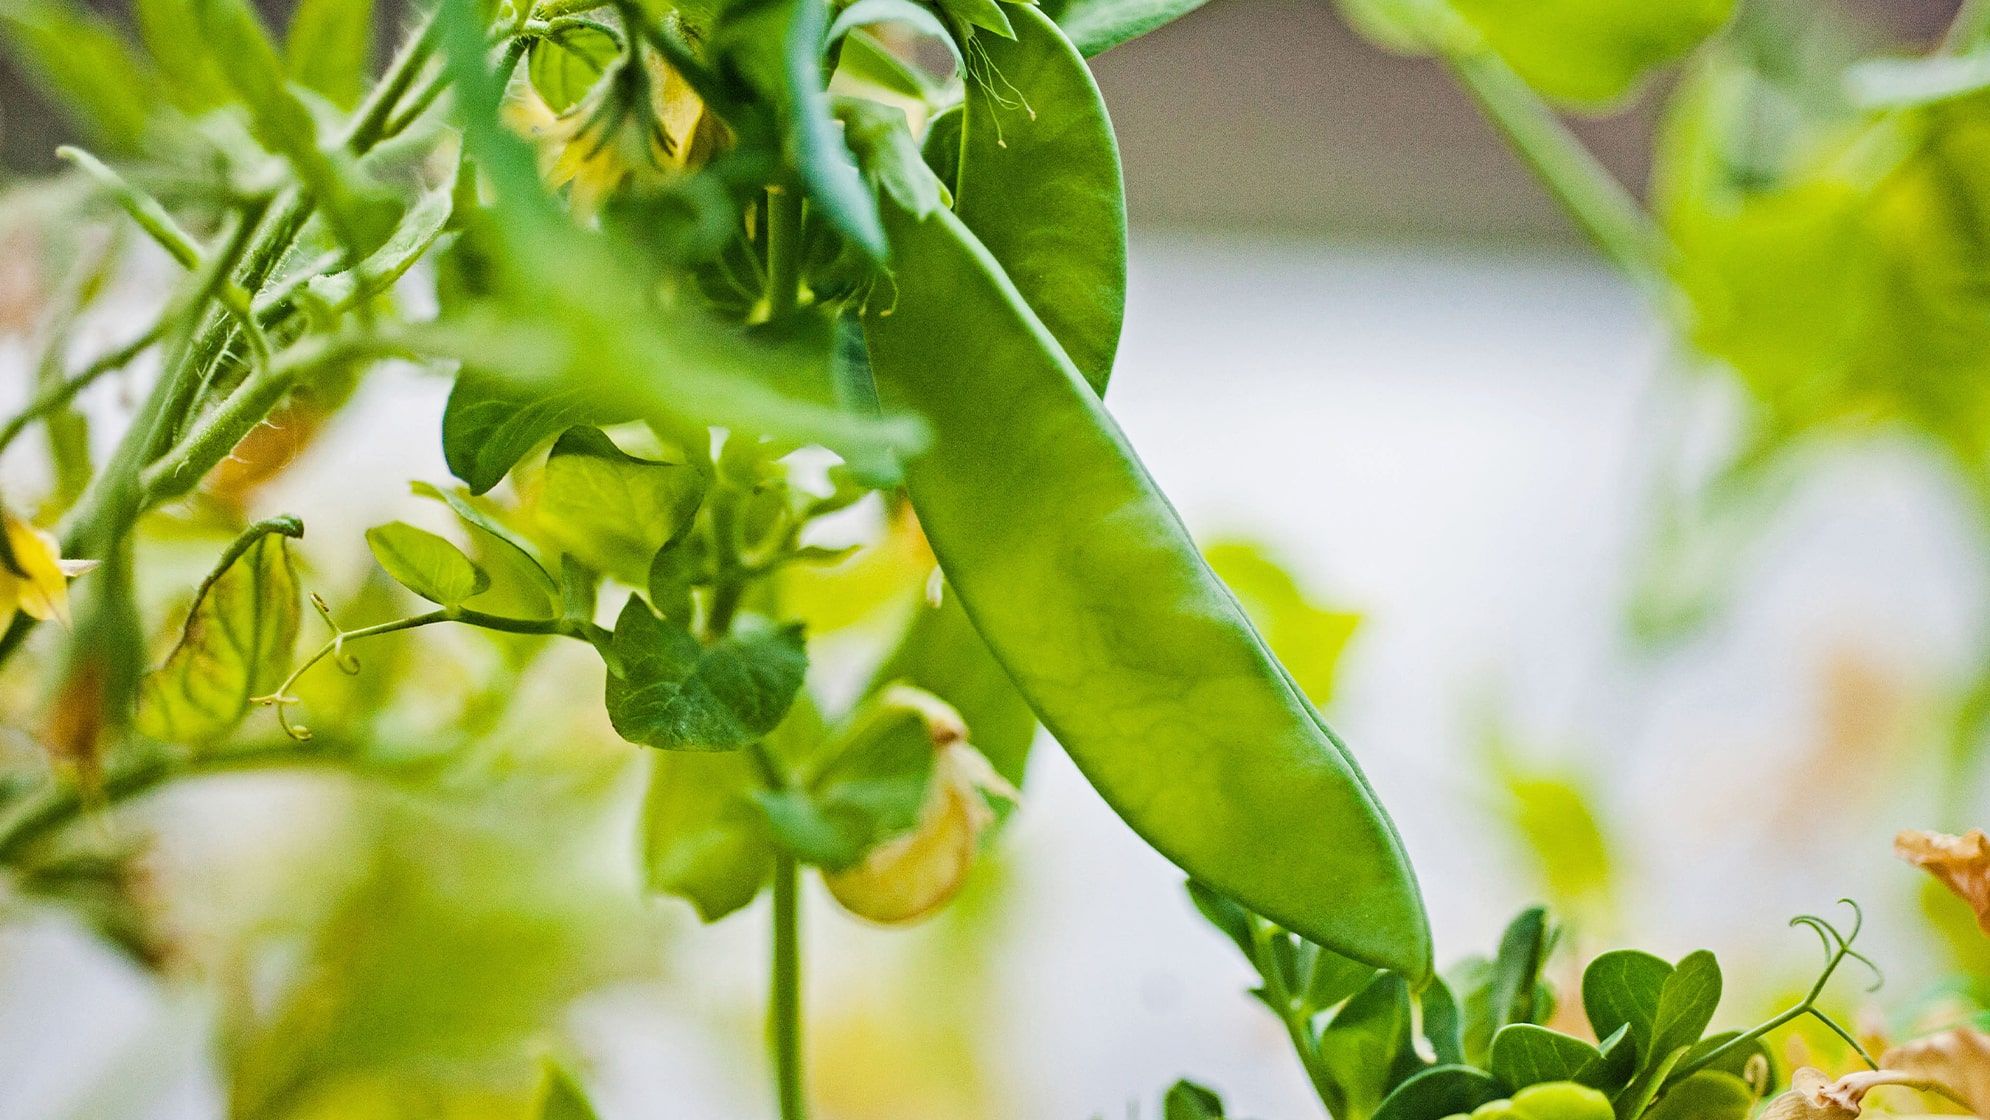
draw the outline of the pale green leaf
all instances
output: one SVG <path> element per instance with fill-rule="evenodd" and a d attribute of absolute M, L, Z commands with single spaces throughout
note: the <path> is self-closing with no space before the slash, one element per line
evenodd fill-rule
<path fill-rule="evenodd" d="M 445 606 L 456 606 L 487 589 L 490 583 L 488 574 L 467 557 L 455 544 L 437 535 L 399 520 L 366 530 L 366 541 L 377 562 L 397 583 L 420 596 Z"/>

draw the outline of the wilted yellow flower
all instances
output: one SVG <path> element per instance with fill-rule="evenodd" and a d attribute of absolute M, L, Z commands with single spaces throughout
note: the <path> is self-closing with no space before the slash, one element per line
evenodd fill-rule
<path fill-rule="evenodd" d="M 1889 1050 L 1882 1057 L 1881 1064 L 1886 1070 L 1898 1072 L 1936 1090 L 1980 1117 L 1990 1117 L 1990 1033 L 1971 1027 L 1962 1027 L 1939 1033 Z"/>
<path fill-rule="evenodd" d="M 67 625 L 69 621 L 67 581 L 93 568 L 95 561 L 62 560 L 59 544 L 53 536 L 10 514 L 0 511 L 0 523 L 4 523 L 5 550 L 0 552 L 0 627 L 10 624 L 18 610 L 38 620 L 53 620 Z"/>
<path fill-rule="evenodd" d="M 1792 1088 L 1771 1102 L 1759 1120 L 1854 1120 L 1861 1115 L 1861 1100 L 1841 1087 L 1822 1071 L 1812 1067 L 1802 1067 L 1792 1075 Z"/>
<path fill-rule="evenodd" d="M 502 109 L 507 124 L 536 143 L 541 172 L 553 189 L 568 188 L 570 205 L 581 216 L 596 214 L 605 198 L 630 184 L 659 181 L 704 157 L 701 127 L 706 125 L 704 103 L 680 74 L 656 53 L 643 49 L 641 68 L 620 64 L 582 99 L 565 112 L 555 113 L 527 82 L 514 83 Z"/>
<path fill-rule="evenodd" d="M 1990 935 L 1990 838 L 1980 829 L 1974 829 L 1961 837 L 1929 831 L 1909 830 L 1899 833 L 1895 841 L 1895 854 L 1901 858 L 1926 870 L 1972 907 L 1984 932 Z"/>
<path fill-rule="evenodd" d="M 986 797 L 991 793 L 1013 801 L 1019 795 L 966 740 L 967 729 L 957 710 L 920 690 L 895 686 L 885 693 L 885 702 L 911 710 L 924 721 L 935 748 L 934 769 L 919 819 L 912 830 L 871 850 L 854 868 L 824 876 L 830 892 L 843 906 L 859 916 L 882 923 L 907 923 L 929 914 L 954 897 L 963 886 L 984 830 L 996 819 Z"/>

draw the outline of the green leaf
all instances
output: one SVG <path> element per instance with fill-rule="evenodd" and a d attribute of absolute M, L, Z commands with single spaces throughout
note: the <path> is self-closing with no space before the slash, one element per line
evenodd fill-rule
<path fill-rule="evenodd" d="M 1768 1046 L 1759 1039 L 1748 1045 L 1740 1047 L 1708 1066 L 1709 1070 L 1728 1073 L 1739 1078 L 1746 1078 L 1748 1063 L 1757 1056 L 1761 1058 L 1770 1075 L 1769 1084 L 1776 1083 L 1777 1063 Z M 1706 1036 L 1696 1043 L 1681 1062 L 1682 1068 L 1692 1068 L 1700 1059 L 1739 1038 L 1742 1032 L 1731 1030 Z"/>
<path fill-rule="evenodd" d="M 1192 879 L 1186 883 L 1186 889 L 1192 903 L 1205 920 L 1228 937 L 1247 959 L 1254 959 L 1256 955 L 1255 941 L 1252 930 L 1252 916 L 1232 900 Z"/>
<path fill-rule="evenodd" d="M 511 380 L 467 368 L 460 372 L 445 407 L 441 426 L 444 458 L 451 472 L 477 494 L 488 492 L 522 459 L 546 439 L 577 425 L 621 422 L 629 417 L 605 414 L 581 385 L 552 390 L 537 390 L 519 386 Z"/>
<path fill-rule="evenodd" d="M 1520 913 L 1505 930 L 1495 961 L 1490 994 L 1494 1029 L 1515 1023 L 1535 1022 L 1545 1017 L 1535 998 L 1541 974 L 1554 937 L 1544 908 L 1534 907 Z"/>
<path fill-rule="evenodd" d="M 722 59 L 748 81 L 777 115 L 786 157 L 819 216 L 871 259 L 882 259 L 886 250 L 875 201 L 863 181 L 828 106 L 820 58 L 827 33 L 829 6 L 816 0 L 770 0 L 766 3 L 729 5 L 714 26 L 708 41 L 708 53 Z"/>
<path fill-rule="evenodd" d="M 1607 1091 L 1613 1091 L 1624 1087 L 1637 1073 L 1636 1045 L 1628 1024 L 1620 1027 L 1601 1041 L 1598 1058 L 1578 1073 L 1574 1079 L 1579 1083 Z"/>
<path fill-rule="evenodd" d="M 1042 5 L 1086 57 L 1091 57 L 1156 30 L 1200 8 L 1207 0 L 1053 0 Z"/>
<path fill-rule="evenodd" d="M 1569 105 L 1604 107 L 1624 97 L 1648 75 L 1679 60 L 1724 25 L 1734 13 L 1736 0 L 1650 0 L 1628 5 L 1600 4 L 1592 0 L 1447 0 L 1452 8 L 1483 37 L 1485 44 L 1543 96 Z"/>
<path fill-rule="evenodd" d="M 532 43 L 528 60 L 528 76 L 533 87 L 554 113 L 564 113 L 584 99 L 623 52 L 622 42 L 606 26 L 586 21 L 562 23 Z"/>
<path fill-rule="evenodd" d="M 1643 1116 L 1675 1068 L 1679 1067 L 1689 1048 L 1682 1046 L 1646 1059 L 1643 1071 L 1612 1099 L 1618 1120 L 1635 1120 Z"/>
<path fill-rule="evenodd" d="M 1649 1111 L 1642 1114 L 1642 1120 L 1747 1120 L 1755 1104 L 1755 1096 L 1746 1083 L 1728 1072 L 1700 1071 L 1668 1087 Z"/>
<path fill-rule="evenodd" d="M 1226 1115 L 1221 1098 L 1212 1090 L 1184 1079 L 1176 1082 L 1165 1095 L 1162 1110 L 1163 1120 L 1224 1120 Z"/>
<path fill-rule="evenodd" d="M 1465 1065 L 1462 1012 L 1448 983 L 1440 977 L 1433 977 L 1421 994 L 1422 1032 L 1431 1045 L 1437 1065 Z"/>
<path fill-rule="evenodd" d="M 256 525 L 225 552 L 217 566 L 198 589 L 179 640 L 162 665 L 140 680 L 134 725 L 144 735 L 170 742 L 199 745 L 222 737 L 238 723 L 253 699 L 273 693 L 287 674 L 300 623 L 299 587 L 288 553 L 287 538 L 302 535 L 302 525 L 292 519 L 275 519 Z"/>
<path fill-rule="evenodd" d="M 234 95 L 215 55 L 204 46 L 192 0 L 134 0 L 133 13 L 141 41 L 159 68 L 161 79 L 175 105 L 190 113 L 200 114 L 224 104 Z"/>
<path fill-rule="evenodd" d="M 599 1116 L 575 1076 L 561 1064 L 551 1063 L 548 1069 L 547 1086 L 539 1113 L 539 1120 L 599 1120 Z"/>
<path fill-rule="evenodd" d="M 832 46 L 858 28 L 887 24 L 896 24 L 936 41 L 950 53 L 958 70 L 965 71 L 966 63 L 959 46 L 940 19 L 928 8 L 911 0 L 857 0 L 837 15 L 827 31 L 826 42 Z"/>
<path fill-rule="evenodd" d="M 399 584 L 415 594 L 444 606 L 455 607 L 491 586 L 488 574 L 467 557 L 455 544 L 437 535 L 400 521 L 395 521 L 369 529 L 365 534 L 368 545 L 380 567 Z"/>
<path fill-rule="evenodd" d="M 1313 950 L 1301 990 L 1302 1005 L 1310 1011 L 1322 1011 L 1340 1004 L 1367 986 L 1374 978 L 1376 970 L 1373 966 L 1353 960 L 1333 951 L 1306 943 Z"/>
<path fill-rule="evenodd" d="M 765 816 L 753 800 L 764 784 L 754 761 L 743 752 L 707 753 L 664 751 L 653 754 L 644 818 L 646 872 L 649 889 L 689 899 L 706 923 L 717 920 L 751 903 L 770 877 L 776 852 Z"/>
<path fill-rule="evenodd" d="M 907 464 L 908 489 L 938 559 L 976 627 L 1046 726 L 1116 811 L 1150 844 L 1193 876 L 1289 929 L 1347 956 L 1423 978 L 1430 970 L 1430 942 L 1419 893 L 1395 832 L 1353 762 L 1201 560 L 1182 525 L 1084 380 L 973 235 L 945 210 L 921 222 L 888 205 L 897 299 L 868 309 L 865 327 L 881 401 L 923 417 L 935 436 L 933 452 Z M 976 339 L 977 377 L 959 378 L 959 339 Z"/>
<path fill-rule="evenodd" d="M 1598 1049 L 1586 1042 L 1534 1024 L 1516 1023 L 1501 1028 L 1493 1039 L 1489 1069 L 1509 1090 L 1545 1082 L 1578 1080 L 1579 1075 L 1602 1059 Z"/>
<path fill-rule="evenodd" d="M 872 189 L 917 216 L 925 217 L 946 204 L 944 190 L 923 159 L 919 145 L 913 139 L 903 109 L 859 98 L 842 98 L 836 105 L 837 116 L 845 123 L 844 135 Z"/>
<path fill-rule="evenodd" d="M 1902 109 L 1941 103 L 1973 96 L 1990 88 L 1990 51 L 1981 50 L 1965 55 L 1936 54 L 1919 58 L 1882 58 L 1863 61 L 1846 72 L 1847 94 L 1856 105 L 1868 109 Z"/>
<path fill-rule="evenodd" d="M 445 490 L 423 482 L 414 482 L 411 487 L 414 493 L 440 501 L 446 505 L 466 524 L 483 534 L 517 562 L 515 566 L 546 596 L 549 604 L 560 602 L 561 596 L 560 587 L 535 547 L 461 494 Z"/>
<path fill-rule="evenodd" d="M 1599 1038 L 1608 1038 L 1621 1027 L 1628 1027 L 1633 1045 L 1644 1067 L 1650 1062 L 1654 1023 L 1664 987 L 1673 970 L 1670 963 L 1642 951 L 1625 949 L 1608 952 L 1596 957 L 1585 970 L 1582 982 L 1582 996 L 1586 1015 Z"/>
<path fill-rule="evenodd" d="M 1333 1116 L 1347 1120 L 1368 1120 L 1395 1086 L 1404 1058 L 1416 1059 L 1410 1044 L 1411 1002 L 1408 984 L 1400 974 L 1382 972 L 1340 1009 L 1321 1033 L 1318 1041 L 1319 1067 L 1338 1099 L 1327 1103 Z"/>
<path fill-rule="evenodd" d="M 784 717 L 800 689 L 808 660 L 799 626 L 744 630 L 704 647 L 685 629 L 665 625 L 638 597 L 631 597 L 619 617 L 611 645 L 613 659 L 606 683 L 606 704 L 614 729 L 627 741 L 668 750 L 725 751 L 747 746 L 771 731 Z"/>
<path fill-rule="evenodd" d="M 1038 725 L 1035 715 L 991 653 L 951 590 L 945 589 L 938 606 L 928 606 L 922 598 L 897 646 L 876 671 L 866 694 L 874 694 L 894 683 L 912 686 L 938 696 L 959 712 L 967 727 L 969 741 L 1009 784 L 1020 789 Z"/>
<path fill-rule="evenodd" d="M 144 138 L 158 92 L 154 73 L 108 20 L 67 0 L 0 0 L 0 28 L 10 52 L 36 83 L 98 150 L 126 153 L 136 150 Z"/>
<path fill-rule="evenodd" d="M 625 453 L 598 429 L 576 426 L 560 437 L 547 460 L 535 507 L 539 526 L 549 540 L 590 567 L 635 586 L 645 586 L 656 552 L 691 526 L 710 480 L 706 472 L 696 465 L 644 459 Z"/>
<path fill-rule="evenodd" d="M 758 796 L 777 838 L 805 861 L 833 872 L 850 868 L 878 844 L 917 826 L 934 772 L 935 750 L 929 727 L 916 711 L 878 699 L 859 711 L 822 758 L 809 760 L 809 772 L 798 786 Z"/>
<path fill-rule="evenodd" d="M 1374 1113 L 1373 1120 L 1431 1120 L 1471 1111 L 1500 1097 L 1500 1088 L 1494 1078 L 1479 1070 L 1459 1064 L 1441 1064 L 1425 1070 L 1411 1077 L 1396 1088 Z"/>
<path fill-rule="evenodd" d="M 995 0 L 935 0 L 940 9 L 952 18 L 972 28 L 986 30 L 1001 38 L 1012 38 L 1015 34 L 1011 22 L 1002 5 Z M 986 44 L 984 39 L 976 45 Z"/>
<path fill-rule="evenodd" d="M 1699 950 L 1682 959 L 1664 980 L 1653 1019 L 1651 1054 L 1665 1054 L 1682 1047 L 1689 1048 L 1698 1042 L 1712 1020 L 1721 997 L 1722 977 L 1719 965 L 1711 951 Z"/>
<path fill-rule="evenodd" d="M 350 108 L 357 104 L 367 85 L 373 44 L 372 27 L 374 0 L 300 0 L 291 18 L 285 49 L 289 74 L 296 83 L 321 94 L 341 108 Z"/>
<path fill-rule="evenodd" d="M 1125 201 L 1117 144 L 1101 95 L 1082 58 L 1049 18 L 1031 5 L 1014 8 L 1015 39 L 982 38 L 976 47 L 998 78 L 981 77 L 968 81 L 954 212 L 995 259 L 1024 300 L 1096 392 L 1103 393 L 1111 373 L 1123 322 L 1127 268 Z"/>

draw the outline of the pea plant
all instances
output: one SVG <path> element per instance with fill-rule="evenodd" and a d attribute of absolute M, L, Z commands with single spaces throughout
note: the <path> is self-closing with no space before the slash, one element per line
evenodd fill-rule
<path fill-rule="evenodd" d="M 643 828 L 648 882 L 718 920 L 772 889 L 769 1029 L 779 1115 L 804 1116 L 798 880 L 813 867 L 845 908 L 881 923 L 913 920 L 952 897 L 998 814 L 1018 798 L 1023 754 L 1041 721 L 1130 828 L 1197 879 L 1336 953 L 1423 983 L 1432 961 L 1421 899 L 1394 828 L 1349 754 L 1207 564 L 1103 405 L 1125 302 L 1126 220 L 1114 134 L 1084 58 L 1167 22 L 1183 6 L 1122 0 L 1038 6 L 972 0 L 440 3 L 418 15 L 379 74 L 368 71 L 369 5 L 306 0 L 280 40 L 245 0 L 138 0 L 135 47 L 112 22 L 57 0 L 0 8 L 14 48 L 88 138 L 34 205 L 110 217 L 120 233 L 84 259 L 30 398 L 3 438 L 44 431 L 50 486 L 6 495 L 6 672 L 40 680 L 53 777 L 0 789 L 0 858 L 27 883 L 74 881 L 57 856 L 91 817 L 185 776 L 305 763 L 391 770 L 324 680 L 440 628 L 486 631 L 512 659 L 571 642 L 595 656 L 607 719 L 623 741 L 656 752 Z M 260 487 L 389 360 L 454 376 L 439 432 L 452 483 L 421 480 L 407 501 L 455 520 L 455 539 L 398 519 L 364 533 L 379 570 L 427 606 L 397 614 L 391 594 L 334 607 L 295 555 L 312 510 L 245 520 Z M 854 697 L 833 704 L 804 690 L 814 651 L 802 610 L 812 573 L 859 560 L 819 541 L 860 505 L 883 513 L 898 636 Z M 126 229 L 155 242 L 178 271 L 126 342 L 73 368 L 66 340 L 114 271 Z M 182 613 L 146 611 L 138 591 L 151 537 L 173 525 L 236 528 Z M 123 375 L 140 395 L 105 455 L 95 456 L 78 399 L 96 381 Z M 306 1071 L 238 1086 L 240 1115 L 285 1115 L 320 1090 Z M 556 1077 L 546 1108 L 572 1108 L 578 1084 Z"/>
<path fill-rule="evenodd" d="M 246 968 L 225 1030 L 231 1116 L 345 1115 L 416 1076 L 422 1044 L 468 1067 L 464 1037 L 500 1037 L 516 1059 L 568 989 L 608 966 L 549 836 L 488 754 L 532 678 L 578 656 L 624 755 L 645 754 L 641 882 L 717 922 L 771 893 L 767 1008 L 772 1094 L 782 1120 L 807 1116 L 800 925 L 805 868 L 843 908 L 881 925 L 916 921 L 952 900 L 1022 792 L 1025 757 L 1041 726 L 1132 830 L 1190 877 L 1195 904 L 1248 957 L 1326 1110 L 1337 1119 L 1744 1117 L 1782 1078 L 1762 1039 L 1798 1018 L 1821 1022 L 1874 1063 L 1817 1001 L 1859 934 L 1811 917 L 1829 958 L 1809 999 L 1754 1029 L 1711 1033 L 1721 971 L 1705 952 L 1674 963 L 1624 949 L 1594 959 L 1580 984 L 1590 1040 L 1554 1028 L 1546 914 L 1524 913 L 1491 959 L 1439 978 L 1418 884 L 1387 812 L 1315 705 L 1345 625 L 1252 551 L 1200 552 L 1105 407 L 1126 294 L 1126 213 L 1113 127 L 1085 60 L 1182 16 L 1195 0 L 443 0 L 380 22 L 367 0 L 300 0 L 280 35 L 247 0 L 138 0 L 117 20 L 67 0 L 0 0 L 7 43 L 74 128 L 61 173 L 9 198 L 62 276 L 34 317 L 43 345 L 24 407 L 0 428 L 0 449 L 26 464 L 0 497 L 0 695 L 40 761 L 0 780 L 0 863 L 17 893 L 61 901 L 162 969 L 129 852 L 102 853 L 98 824 L 179 782 L 239 770 L 332 769 L 384 788 L 374 860 L 319 932 L 321 955 L 287 1001 Z M 1347 15 L 1387 45 L 1448 61 L 1601 244 L 1667 308 L 1684 298 L 1697 345 L 1732 364 L 1764 403 L 1763 446 L 1874 410 L 1910 417 L 1925 381 L 1895 374 L 1938 356 L 1942 402 L 1973 385 L 1974 341 L 1966 215 L 1905 203 L 1965 188 L 1979 17 L 1967 14 L 1941 58 L 1876 66 L 1851 133 L 1782 117 L 1773 154 L 1735 148 L 1732 82 L 1756 92 L 1774 35 L 1748 36 L 1721 0 L 1679 0 L 1630 10 L 1469 0 L 1347 0 Z M 326 582 L 301 544 L 318 511 L 269 504 L 288 463 L 406 366 L 452 381 L 436 427 L 450 479 L 414 479 L 401 517 L 362 534 L 379 575 L 354 592 Z M 1713 75 L 1686 86 L 1663 230 L 1573 146 L 1544 101 L 1602 104 L 1696 49 Z M 592 1116 L 583 1079 L 559 1063 L 470 1106 L 478 1115 Z M 382 671 L 455 637 L 502 667 L 466 682 Z M 150 278 L 113 346 L 83 354 L 78 344 L 131 275 Z M 1827 228 L 1866 255 L 1850 282 L 1791 253 Z M 1168 1117 L 1222 1116 L 1217 1094 L 1185 1081 L 1163 1103 Z M 1883 298 L 1930 245 L 1927 300 Z M 176 597 L 168 564 L 197 551 L 205 577 Z M 1833 287 L 1828 311 L 1781 289 L 1794 276 Z M 501 1016 L 461 996 L 479 985 L 519 995 Z"/>

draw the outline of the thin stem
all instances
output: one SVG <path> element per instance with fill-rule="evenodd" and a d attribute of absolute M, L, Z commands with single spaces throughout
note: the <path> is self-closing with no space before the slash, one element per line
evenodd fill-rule
<path fill-rule="evenodd" d="M 804 217 L 804 199 L 798 190 L 771 186 L 767 191 L 768 205 L 767 246 L 768 272 L 765 300 L 768 319 L 778 319 L 794 311 L 799 301 L 801 286 L 801 246 Z"/>
<path fill-rule="evenodd" d="M 1286 984 L 1273 943 L 1277 930 L 1272 924 L 1253 915 L 1249 917 L 1252 939 L 1252 961 L 1264 982 L 1266 999 L 1274 1006 L 1295 1051 L 1317 1095 L 1330 1114 L 1336 1110 L 1336 1096 L 1331 1081 L 1319 1068 L 1317 1047 L 1305 1014 Z"/>
<path fill-rule="evenodd" d="M 807 1113 L 804 1083 L 799 918 L 798 862 L 792 854 L 782 850 L 776 857 L 773 879 L 773 939 L 769 1026 L 780 1120 L 805 1120 Z"/>
<path fill-rule="evenodd" d="M 1655 301 L 1664 292 L 1663 239 L 1637 200 L 1499 58 L 1483 50 L 1450 52 L 1444 60 L 1490 119 L 1590 238 Z"/>
<path fill-rule="evenodd" d="M 1803 924 L 1813 929 L 1825 943 L 1827 958 L 1824 969 L 1805 996 L 1794 1006 L 1709 1052 L 1695 1061 L 1683 1065 L 1670 1076 L 1674 1079 L 1682 1079 L 1715 1063 L 1766 1035 L 1805 1015 L 1814 1017 L 1851 1046 L 1870 1069 L 1880 1068 L 1874 1059 L 1856 1039 L 1815 1005 L 1837 970 L 1846 959 L 1857 959 L 1870 965 L 1870 961 L 1851 947 L 1864 921 L 1861 914 L 1850 936 L 1843 936 L 1821 918 L 1802 916 L 1792 920 L 1792 925 Z"/>
<path fill-rule="evenodd" d="M 73 376 L 44 386 L 24 408 L 0 427 L 0 452 L 4 452 L 34 421 L 59 411 L 66 406 L 83 390 L 102 377 L 125 367 L 164 336 L 168 324 L 162 319 L 134 340 L 94 360 Z"/>

